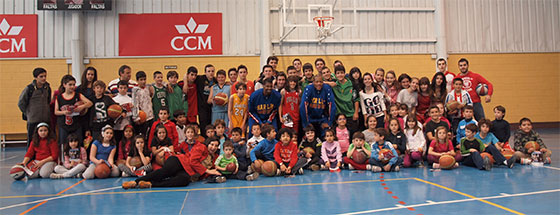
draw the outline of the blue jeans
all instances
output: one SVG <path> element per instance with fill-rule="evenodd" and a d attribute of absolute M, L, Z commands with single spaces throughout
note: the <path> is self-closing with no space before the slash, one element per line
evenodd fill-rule
<path fill-rule="evenodd" d="M 481 102 L 477 102 L 479 103 L 473 103 L 474 112 L 474 116 L 477 121 L 481 120 L 481 119 L 485 118 L 484 110 L 482 105 Z"/>

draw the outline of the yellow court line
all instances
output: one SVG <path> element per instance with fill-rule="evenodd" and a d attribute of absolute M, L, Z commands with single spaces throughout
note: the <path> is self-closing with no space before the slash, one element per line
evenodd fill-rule
<path fill-rule="evenodd" d="M 447 190 L 453 192 L 470 198 L 476 200 L 480 201 L 487 204 L 491 205 L 518 215 L 523 215 L 523 213 L 513 210 L 497 204 L 491 202 L 486 200 L 482 199 L 476 197 L 459 191 L 449 188 L 445 186 L 441 185 L 431 182 L 417 178 L 414 178 L 415 180 L 428 184 Z"/>
<path fill-rule="evenodd" d="M 381 180 L 377 179 L 375 180 L 366 180 L 350 181 L 328 182 L 314 183 L 292 184 L 270 185 L 248 186 L 226 187 L 197 188 L 188 189 L 156 190 L 148 190 L 130 191 L 110 192 L 90 193 L 86 193 L 75 196 L 94 195 L 122 194 L 148 193 L 157 193 L 174 192 L 197 191 L 221 190 L 238 189 L 266 188 L 284 187 L 301 186 L 329 185 L 336 184 L 348 184 L 357 183 L 378 182 Z M 0 199 L 29 198 L 30 197 L 47 197 L 58 196 L 75 195 L 73 194 L 45 194 L 43 195 L 32 195 L 10 196 L 0 196 Z M 385 179 L 385 181 L 390 181 L 411 180 L 415 178 L 398 178 L 396 179 Z"/>
<path fill-rule="evenodd" d="M 19 214 L 20 215 L 24 215 L 38 207 L 48 202 L 48 200 L 44 200 L 46 201 L 41 202 L 38 204 L 34 206 Z M 86 180 L 87 179 L 83 179 L 78 182 L 63 190 L 56 194 L 59 195 L 60 195 L 65 192 L 79 184 Z"/>

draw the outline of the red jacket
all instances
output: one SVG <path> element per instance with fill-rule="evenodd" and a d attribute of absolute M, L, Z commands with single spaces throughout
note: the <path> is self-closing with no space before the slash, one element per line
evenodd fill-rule
<path fill-rule="evenodd" d="M 50 156 L 52 156 L 54 162 L 58 162 L 59 154 L 59 148 L 57 143 L 56 140 L 51 140 L 50 143 L 47 143 L 47 139 L 40 139 L 39 146 L 35 147 L 33 142 L 31 142 L 25 156 L 26 157 L 30 158 L 32 160 L 39 160 L 39 161 L 47 158 Z"/>
<path fill-rule="evenodd" d="M 476 87 L 477 87 L 479 83 L 483 83 L 487 85 L 488 87 L 488 95 L 492 95 L 493 93 L 493 85 L 483 77 L 480 75 L 471 71 L 468 71 L 466 75 L 464 75 L 460 73 L 455 77 L 457 78 L 458 77 L 463 79 L 463 90 L 467 91 L 471 97 L 473 103 L 480 103 L 481 101 L 479 96 L 476 92 Z"/>
<path fill-rule="evenodd" d="M 178 147 L 178 134 L 176 128 L 176 124 L 169 120 L 167 122 L 163 124 L 167 131 L 168 138 L 169 137 L 172 141 L 172 142 L 174 149 Z M 151 148 L 151 144 L 155 134 L 155 130 L 157 126 L 161 121 L 159 119 L 153 123 L 149 132 L 150 132 L 148 142 L 148 148 Z"/>
<path fill-rule="evenodd" d="M 278 142 L 275 147 L 274 154 L 274 159 L 278 164 L 285 163 L 289 163 L 288 167 L 292 167 L 293 168 L 297 162 L 298 158 L 298 148 L 296 144 L 292 142 L 291 142 L 286 146 L 284 146 L 282 142 Z"/>
<path fill-rule="evenodd" d="M 197 142 L 193 147 L 189 153 L 176 155 L 186 172 L 191 176 L 197 174 L 201 176 L 204 175 L 207 169 L 202 163 L 209 155 L 208 149 L 207 149 L 206 145 Z M 218 156 L 218 154 L 215 154 L 211 162 L 213 169 L 214 167 L 214 163 Z"/>

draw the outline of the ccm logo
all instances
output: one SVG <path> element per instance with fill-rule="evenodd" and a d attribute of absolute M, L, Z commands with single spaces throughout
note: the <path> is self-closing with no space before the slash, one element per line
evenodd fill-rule
<path fill-rule="evenodd" d="M 21 38 L 19 41 L 15 38 L 0 38 L 0 53 L 26 52 L 25 42 L 26 38 Z M 0 23 L 0 35 L 4 37 L 7 36 L 15 36 L 19 35 L 23 28 L 23 26 L 10 26 L 6 19 L 3 19 Z M 8 45 L 3 45 L 6 44 Z"/>
<path fill-rule="evenodd" d="M 212 40 L 211 36 L 197 36 L 191 35 L 193 36 L 178 36 L 174 37 L 171 41 L 171 47 L 176 51 L 181 51 L 185 49 L 192 51 L 197 50 L 212 50 Z M 195 20 L 191 17 L 186 25 L 174 25 L 179 34 L 201 34 L 205 33 L 209 25 L 210 24 L 197 24 Z"/>

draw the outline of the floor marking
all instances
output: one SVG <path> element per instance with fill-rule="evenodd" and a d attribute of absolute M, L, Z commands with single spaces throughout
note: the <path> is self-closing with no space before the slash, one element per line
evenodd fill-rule
<path fill-rule="evenodd" d="M 75 196 L 85 195 L 90 194 L 96 192 L 100 192 L 108 190 L 117 189 L 122 187 L 120 186 L 116 187 L 115 187 L 100 189 L 84 192 L 72 194 L 64 194 L 49 198 L 40 200 L 38 200 L 27 202 L 11 205 L 3 207 L 0 208 L 0 211 L 3 210 L 11 208 L 23 206 L 36 203 L 40 203 L 40 202 L 53 200 L 58 199 Z M 52 196 L 54 195 L 49 195 Z"/>
<path fill-rule="evenodd" d="M 478 201 L 478 199 L 493 199 L 508 198 L 512 197 L 532 195 L 543 194 L 547 193 L 560 192 L 560 189 L 555 189 L 553 190 L 547 190 L 531 192 L 524 193 L 512 194 L 508 196 L 500 196 L 502 195 L 495 196 L 483 197 L 476 199 L 468 198 L 470 199 L 453 200 L 437 202 L 429 201 L 429 203 L 425 203 L 413 205 L 409 205 L 406 207 L 411 207 L 416 208 L 420 207 L 437 205 L 448 204 L 458 203 L 465 202 L 474 201 Z M 363 214 L 368 213 L 372 213 L 386 211 L 399 210 L 403 208 L 404 207 L 393 207 L 389 208 L 384 208 L 371 210 L 354 212 L 340 214 L 342 215 Z"/>
<path fill-rule="evenodd" d="M 1 159 L 0 162 L 1 162 L 15 158 L 20 157 L 22 156 L 16 155 L 16 156 L 12 156 L 7 158 Z"/>
<path fill-rule="evenodd" d="M 491 202 L 476 197 L 459 191 L 431 182 L 417 178 L 415 178 L 415 180 L 432 185 L 449 191 L 468 197 L 482 202 L 493 206 L 497 207 L 515 214 L 521 215 L 522 213 L 519 212 Z"/>
<path fill-rule="evenodd" d="M 548 166 L 542 166 L 545 168 L 556 170 L 560 170 L 560 168 L 556 167 Z"/>
<path fill-rule="evenodd" d="M 348 184 L 359 183 L 378 182 L 381 180 L 358 180 L 356 181 L 349 181 L 327 182 L 314 183 L 292 184 L 271 185 L 249 186 L 227 187 L 216 187 L 202 188 L 180 189 L 170 189 L 152 190 L 124 191 L 112 192 L 96 193 L 91 193 L 79 194 L 82 195 L 96 195 L 119 194 L 123 194 L 146 193 L 157 193 L 174 192 L 197 191 L 219 190 L 240 189 L 265 188 L 289 187 L 296 186 L 308 186 L 325 185 Z M 59 196 L 74 195 L 72 194 L 64 194 L 60 195 L 54 194 L 44 194 L 42 195 L 31 195 L 9 196 L 0 196 L 0 199 L 25 198 L 34 197 L 46 197 Z M 386 179 L 389 181 L 395 181 L 412 180 L 415 178 L 398 178 L 394 179 Z M 119 186 L 115 188 L 122 188 Z"/>
<path fill-rule="evenodd" d="M 19 214 L 22 215 L 27 214 L 27 213 L 44 204 L 48 202 L 48 200 L 45 200 L 34 206 L 28 209 L 21 213 Z M 59 192 L 59 193 L 56 194 L 59 195 L 65 192 L 81 183 L 87 179 L 83 179 L 78 182 Z"/>
<path fill-rule="evenodd" d="M 189 194 L 188 190 L 185 197 L 185 198 L 180 211 L 179 214 L 180 215 L 181 215 L 187 200 L 187 198 Z"/>

